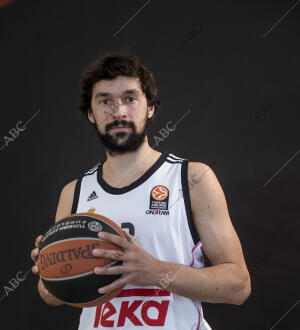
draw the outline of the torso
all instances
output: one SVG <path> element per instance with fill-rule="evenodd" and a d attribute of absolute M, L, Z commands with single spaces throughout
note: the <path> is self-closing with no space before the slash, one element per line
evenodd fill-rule
<path fill-rule="evenodd" d="M 114 221 L 124 230 L 128 230 L 142 247 L 154 257 L 164 261 L 177 263 L 201 269 L 205 264 L 201 247 L 202 243 L 193 223 L 187 173 L 188 161 L 164 151 L 143 175 L 138 177 L 127 185 L 118 188 L 110 185 L 102 176 L 102 162 L 79 178 L 76 185 L 72 213 L 93 212 L 104 215 Z M 198 329 L 205 330 L 210 328 L 204 319 L 201 303 L 154 287 L 138 287 L 130 285 L 126 285 L 121 294 L 102 306 L 83 308 L 79 330 L 97 329 L 112 329 L 116 327 L 125 330 L 140 326 L 144 329 L 162 329 L 167 330 Z M 129 310 L 129 305 L 133 307 L 133 312 Z"/>

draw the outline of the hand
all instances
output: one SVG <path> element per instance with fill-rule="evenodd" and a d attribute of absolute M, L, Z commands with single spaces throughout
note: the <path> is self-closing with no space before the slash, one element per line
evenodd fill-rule
<path fill-rule="evenodd" d="M 38 287 L 41 297 L 49 304 L 53 306 L 58 306 L 62 304 L 64 302 L 57 298 L 48 291 L 45 287 L 42 280 L 41 281 L 41 277 L 38 283 Z M 36 238 L 35 243 L 35 247 L 36 248 L 31 251 L 31 258 L 35 263 L 35 264 L 32 268 L 32 272 L 38 276 L 40 272 L 37 263 L 38 258 L 39 254 L 39 246 L 43 237 L 44 236 L 40 235 Z"/>
<path fill-rule="evenodd" d="M 43 300 L 48 304 L 52 306 L 59 306 L 63 304 L 64 304 L 64 302 L 56 297 L 47 290 L 49 289 L 46 289 L 42 280 L 40 279 L 38 283 L 38 289 Z"/>
<path fill-rule="evenodd" d="M 45 288 L 47 287 L 45 287 L 43 282 L 40 278 L 38 285 L 39 288 L 42 292 L 43 290 L 43 292 L 46 296 L 50 296 L 51 295 L 48 289 Z"/>
<path fill-rule="evenodd" d="M 35 264 L 32 268 L 32 272 L 37 275 L 39 275 L 39 269 L 37 263 L 39 252 L 39 246 L 43 237 L 43 235 L 40 235 L 36 238 L 35 243 L 35 250 L 34 248 L 31 252 L 31 258 L 35 263 Z"/>
<path fill-rule="evenodd" d="M 122 274 L 121 277 L 108 285 L 101 288 L 98 291 L 102 293 L 115 289 L 126 284 L 131 284 L 139 286 L 147 286 L 156 285 L 155 275 L 158 274 L 160 267 L 160 261 L 149 254 L 136 242 L 133 236 L 124 231 L 128 240 L 124 239 L 119 236 L 104 232 L 99 232 L 98 237 L 121 247 L 123 251 L 99 249 L 94 249 L 93 254 L 98 257 L 108 258 L 114 260 L 122 260 L 123 264 L 119 266 L 105 267 L 96 267 L 94 270 L 95 274 L 106 275 L 111 275 Z"/>

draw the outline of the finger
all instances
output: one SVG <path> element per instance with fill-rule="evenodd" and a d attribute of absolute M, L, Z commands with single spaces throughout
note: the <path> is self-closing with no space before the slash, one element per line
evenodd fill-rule
<path fill-rule="evenodd" d="M 98 237 L 112 243 L 117 245 L 125 249 L 128 248 L 128 242 L 123 238 L 119 236 L 105 232 L 99 232 L 98 235 Z"/>
<path fill-rule="evenodd" d="M 37 258 L 39 253 L 39 249 L 37 247 L 35 250 L 34 248 L 31 252 L 31 259 L 34 261 L 36 261 Z"/>
<path fill-rule="evenodd" d="M 49 293 L 48 289 L 45 288 L 47 287 L 45 287 L 43 282 L 41 279 L 41 286 L 43 291 L 48 295 L 50 295 L 50 291 Z"/>
<path fill-rule="evenodd" d="M 124 274 L 131 271 L 126 266 L 122 265 L 122 266 L 101 267 L 95 267 L 94 269 L 94 273 L 98 275 L 115 275 Z"/>
<path fill-rule="evenodd" d="M 106 286 L 99 288 L 98 291 L 100 293 L 104 293 L 110 291 L 111 291 L 127 284 L 127 278 L 125 276 L 116 280 L 110 284 Z"/>
<path fill-rule="evenodd" d="M 123 231 L 125 234 L 128 241 L 132 243 L 135 242 L 136 238 L 133 236 L 128 232 L 123 230 Z"/>
<path fill-rule="evenodd" d="M 33 265 L 35 266 L 32 266 L 32 272 L 35 274 L 39 274 L 39 269 L 37 265 Z"/>
<path fill-rule="evenodd" d="M 94 248 L 93 253 L 94 255 L 98 257 L 109 258 L 107 259 L 118 260 L 124 260 L 124 253 L 123 251 L 113 250 L 95 249 Z"/>
<path fill-rule="evenodd" d="M 43 236 L 41 235 L 40 235 L 36 238 L 35 243 L 35 247 L 38 248 Z"/>
<path fill-rule="evenodd" d="M 38 249 L 41 239 L 42 239 L 42 235 L 40 235 L 36 238 L 35 243 L 35 247 L 37 247 Z"/>

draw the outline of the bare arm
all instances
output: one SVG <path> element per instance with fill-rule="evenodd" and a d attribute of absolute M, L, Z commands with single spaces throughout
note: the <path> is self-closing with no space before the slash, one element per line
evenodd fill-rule
<path fill-rule="evenodd" d="M 56 213 L 55 222 L 56 222 L 67 216 L 71 214 L 73 199 L 75 187 L 77 180 L 74 180 L 65 186 L 62 190 L 60 196 Z M 49 292 L 44 286 L 40 278 L 38 284 L 38 290 L 41 297 L 46 303 L 52 306 L 58 306 L 64 303 L 51 294 Z M 38 251 L 39 244 L 41 240 L 41 236 L 36 242 L 36 248 L 32 252 L 32 258 L 36 260 L 38 256 L 39 250 Z M 36 264 L 32 269 L 35 274 L 39 274 L 39 270 Z"/>
<path fill-rule="evenodd" d="M 200 301 L 214 303 L 226 303 L 240 305 L 244 303 L 251 293 L 250 277 L 245 262 L 240 242 L 231 222 L 228 212 L 227 205 L 223 191 L 214 173 L 211 168 L 204 164 L 195 162 L 189 164 L 189 181 L 192 182 L 192 178 L 195 183 L 190 186 L 191 205 L 196 228 L 202 241 L 202 248 L 213 266 L 199 269 L 171 263 L 162 263 L 157 279 L 158 283 L 162 283 L 161 279 L 168 278 L 168 289 L 176 294 L 188 297 Z"/>
<path fill-rule="evenodd" d="M 189 182 L 196 182 L 190 186 L 191 206 L 196 228 L 202 241 L 203 250 L 212 263 L 212 267 L 196 268 L 180 264 L 165 262 L 155 258 L 143 249 L 130 234 L 126 234 L 131 242 L 112 234 L 100 232 L 99 237 L 123 248 L 123 252 L 96 249 L 95 256 L 124 261 L 122 265 L 109 268 L 103 267 L 96 267 L 94 271 L 98 274 L 124 274 L 121 278 L 101 288 L 102 293 L 118 288 L 122 285 L 131 284 L 141 286 L 155 286 L 162 287 L 176 294 L 198 301 L 214 303 L 225 303 L 239 305 L 243 304 L 250 294 L 251 290 L 249 274 L 244 259 L 240 242 L 229 217 L 227 206 L 223 191 L 213 171 L 207 165 L 200 163 L 189 163 Z"/>
<path fill-rule="evenodd" d="M 67 216 L 69 216 L 71 213 L 74 195 L 75 188 L 77 180 L 78 179 L 76 179 L 67 184 L 62 190 L 58 204 L 57 210 L 56 213 L 55 222 L 56 222 Z"/>

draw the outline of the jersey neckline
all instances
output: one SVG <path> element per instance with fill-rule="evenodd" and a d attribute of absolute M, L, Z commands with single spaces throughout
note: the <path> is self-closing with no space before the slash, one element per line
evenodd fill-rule
<path fill-rule="evenodd" d="M 115 195 L 126 193 L 137 187 L 143 183 L 162 165 L 165 161 L 169 154 L 169 152 L 165 150 L 151 167 L 140 177 L 129 185 L 124 187 L 118 188 L 110 186 L 102 177 L 102 167 L 104 162 L 101 162 L 98 168 L 97 173 L 97 179 L 98 183 L 102 188 L 105 191 L 111 194 L 117 194 Z"/>

